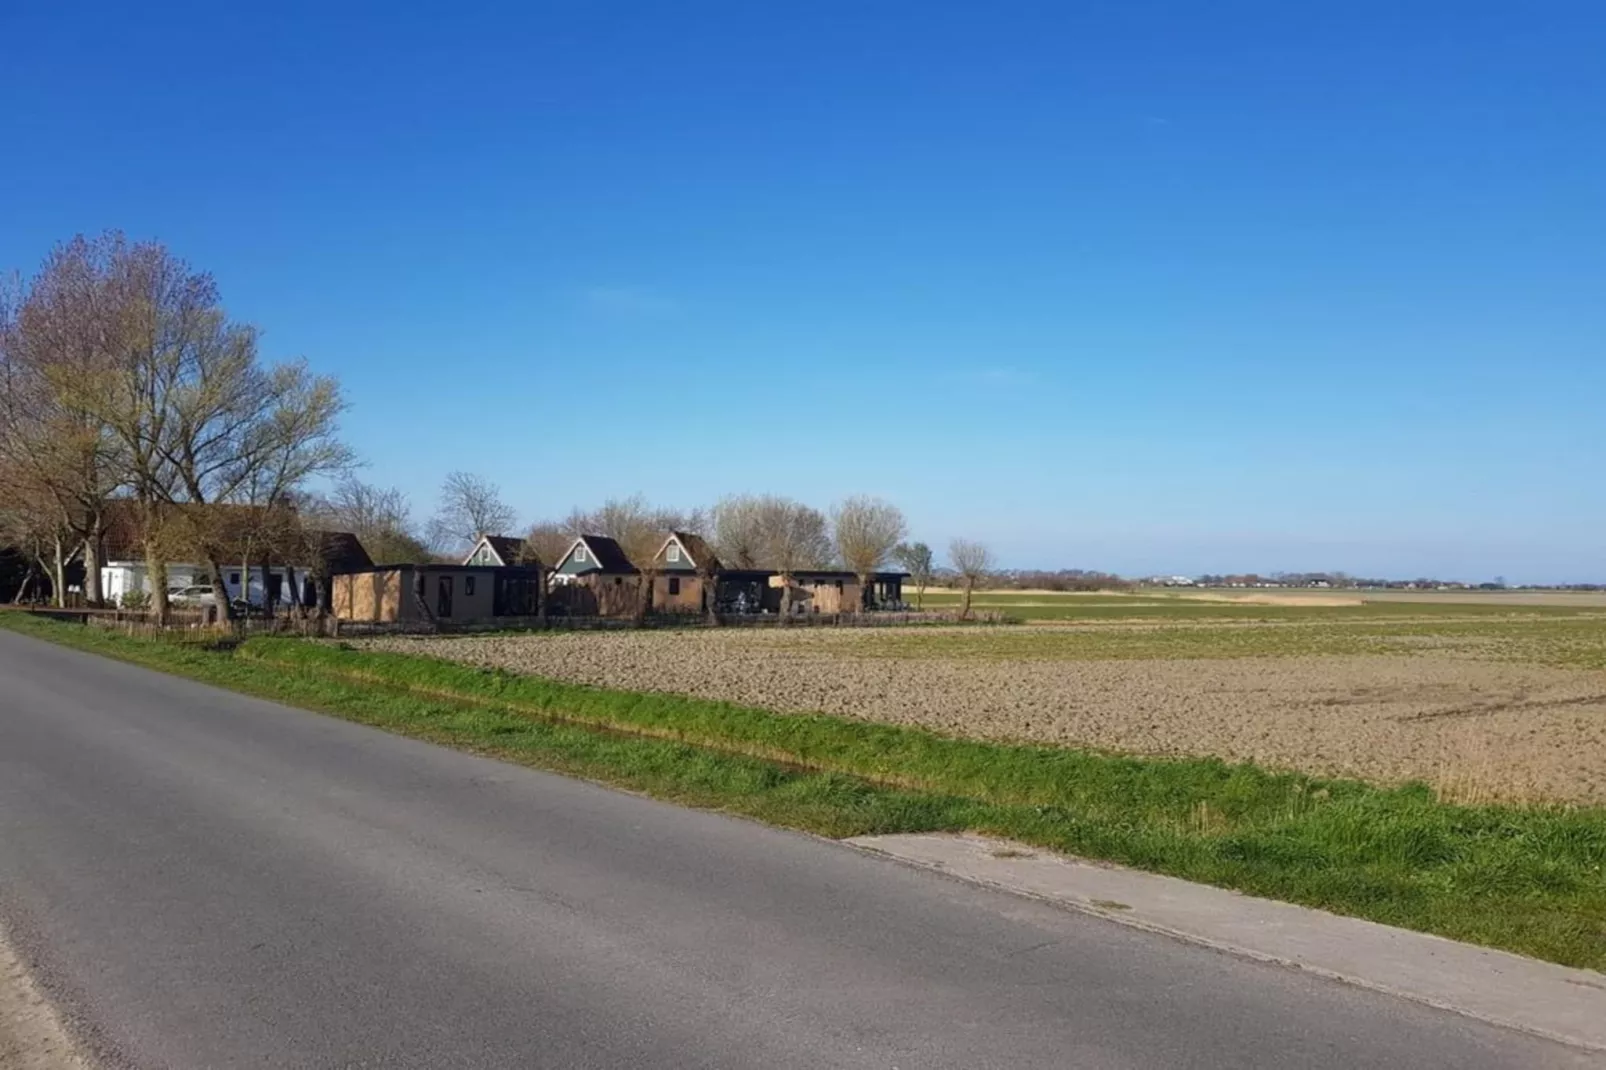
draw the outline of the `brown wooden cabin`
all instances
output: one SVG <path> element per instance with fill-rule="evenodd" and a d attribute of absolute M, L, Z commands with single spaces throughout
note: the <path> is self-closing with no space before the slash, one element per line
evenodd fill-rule
<path fill-rule="evenodd" d="M 534 567 L 463 566 L 440 564 L 403 564 L 372 567 L 333 576 L 333 615 L 342 620 L 378 623 L 479 623 L 506 617 L 530 617 L 539 611 L 539 570 Z"/>
<path fill-rule="evenodd" d="M 630 617 L 639 612 L 642 580 L 641 572 L 630 560 L 614 539 L 599 535 L 583 535 L 576 538 L 564 555 L 554 564 L 549 592 L 550 610 L 571 616 Z"/>

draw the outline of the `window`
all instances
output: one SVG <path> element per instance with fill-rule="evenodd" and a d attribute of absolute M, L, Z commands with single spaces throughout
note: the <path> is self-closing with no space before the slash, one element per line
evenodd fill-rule
<path fill-rule="evenodd" d="M 681 559 L 679 543 L 671 541 L 667 547 L 666 556 L 667 561 L 673 563 L 678 563 Z"/>
<path fill-rule="evenodd" d="M 240 572 L 230 572 L 228 579 L 228 583 L 232 585 L 238 585 L 240 582 Z"/>
<path fill-rule="evenodd" d="M 451 618 L 453 610 L 453 577 L 448 575 L 438 577 L 437 600 L 437 617 L 442 618 Z"/>
<path fill-rule="evenodd" d="M 578 564 L 584 564 L 587 560 L 587 553 L 586 548 L 583 544 L 576 546 L 572 559 Z"/>
<path fill-rule="evenodd" d="M 463 592 L 465 596 L 473 596 L 475 592 L 476 577 L 473 575 L 464 576 Z"/>
<path fill-rule="evenodd" d="M 679 577 L 670 577 L 668 581 L 668 593 L 672 596 L 679 596 L 681 588 L 681 581 Z"/>
<path fill-rule="evenodd" d="M 617 588 L 617 586 L 622 586 L 622 577 L 615 576 L 614 579 L 614 584 Z"/>

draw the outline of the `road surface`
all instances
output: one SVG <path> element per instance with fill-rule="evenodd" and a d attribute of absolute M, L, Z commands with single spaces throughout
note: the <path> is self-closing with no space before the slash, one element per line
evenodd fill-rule
<path fill-rule="evenodd" d="M 107 1065 L 145 1067 L 405 1068 L 991 1068 L 1526 1067 L 1593 1065 L 1581 1053 L 1410 1003 L 1237 958 L 908 868 L 808 837 L 680 808 L 412 741 L 0 632 L 0 917 L 76 1030 Z"/>

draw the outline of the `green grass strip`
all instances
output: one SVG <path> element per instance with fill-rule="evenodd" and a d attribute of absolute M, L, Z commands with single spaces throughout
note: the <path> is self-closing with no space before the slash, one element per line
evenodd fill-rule
<path fill-rule="evenodd" d="M 597 689 L 407 655 L 362 652 L 296 640 L 253 638 L 232 652 L 125 636 L 0 613 L 0 624 L 85 649 L 422 738 L 827 836 L 974 829 L 1064 851 L 1586 967 L 1606 969 L 1606 808 L 1463 807 L 1442 803 L 1423 785 L 1385 788 L 1285 773 L 1213 760 L 1140 759 L 1065 749 L 959 740 L 916 729 L 823 716 L 792 715 L 684 697 Z"/>

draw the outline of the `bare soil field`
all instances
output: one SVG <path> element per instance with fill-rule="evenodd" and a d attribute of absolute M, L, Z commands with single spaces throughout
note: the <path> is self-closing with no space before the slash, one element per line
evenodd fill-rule
<path fill-rule="evenodd" d="M 1441 592 L 1382 591 L 1368 591 L 1363 593 L 1365 602 L 1412 602 L 1449 604 L 1527 606 L 1562 606 L 1585 610 L 1598 610 L 1606 607 L 1606 592 L 1590 591 L 1448 591 Z"/>
<path fill-rule="evenodd" d="M 1508 632 L 1404 632 L 1363 628 L 1327 633 L 1308 627 L 1264 624 L 1253 627 L 1080 630 L 1074 635 L 1027 628 L 675 631 L 370 639 L 358 644 L 612 688 L 678 693 L 791 712 L 819 712 L 919 726 L 954 735 L 1077 746 L 1142 755 L 1207 756 L 1380 782 L 1425 780 L 1456 801 L 1556 801 L 1606 804 L 1606 681 L 1595 633 L 1606 633 L 1606 619 L 1532 625 L 1553 629 L 1525 646 Z"/>

